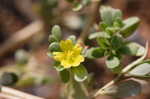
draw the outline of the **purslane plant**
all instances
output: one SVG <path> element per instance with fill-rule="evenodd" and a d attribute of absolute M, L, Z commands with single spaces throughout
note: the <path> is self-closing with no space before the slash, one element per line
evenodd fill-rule
<path fill-rule="evenodd" d="M 144 60 L 147 54 L 148 47 L 148 43 L 145 48 L 141 46 L 141 45 L 134 42 L 131 42 L 126 39 L 128 37 L 134 33 L 138 26 L 140 21 L 140 19 L 136 17 L 132 17 L 124 20 L 122 18 L 122 13 L 120 10 L 111 8 L 112 7 L 101 7 L 100 12 L 102 21 L 99 26 L 101 31 L 102 32 L 97 32 L 90 35 L 89 38 L 92 39 L 96 39 L 99 46 L 98 48 L 93 48 L 89 49 L 87 56 L 90 58 L 97 58 L 101 57 L 106 56 L 106 60 L 105 62 L 107 67 L 115 73 L 118 73 L 118 76 L 113 80 L 98 91 L 95 95 L 96 96 L 100 94 L 106 95 L 110 95 L 116 97 L 122 97 L 133 96 L 139 94 L 141 91 L 141 86 L 138 82 L 134 80 L 126 79 L 126 77 L 135 77 L 133 78 L 140 77 L 142 78 L 149 75 L 150 71 L 148 71 L 144 70 L 150 66 L 149 61 L 150 60 Z M 142 57 L 138 59 L 124 68 L 122 67 L 121 60 L 123 55 L 140 56 Z"/>
<path fill-rule="evenodd" d="M 89 49 L 87 53 L 87 57 L 90 58 L 99 58 L 105 56 L 107 56 L 106 62 L 105 62 L 107 67 L 113 71 L 115 72 L 119 72 L 121 69 L 121 60 L 123 55 L 141 56 L 144 52 L 144 48 L 140 45 L 134 42 L 127 41 L 126 38 L 127 37 L 131 35 L 136 29 L 138 25 L 140 20 L 136 17 L 132 17 L 125 20 L 122 19 L 122 13 L 120 10 L 111 8 L 109 7 L 101 7 L 101 10 L 100 10 L 102 22 L 100 22 L 99 27 L 101 31 L 100 32 L 92 33 L 89 37 L 89 39 L 96 39 L 97 42 L 99 46 L 98 47 Z"/>
<path fill-rule="evenodd" d="M 49 37 L 49 41 L 52 43 L 49 46 L 49 50 L 48 55 L 49 55 L 53 58 L 55 62 L 54 61 L 54 66 L 58 72 L 59 70 L 60 72 L 61 77 L 64 82 L 68 82 L 70 78 L 70 74 L 71 75 L 73 74 L 75 79 L 80 82 L 81 81 L 85 80 L 87 77 L 87 71 L 85 67 L 84 67 L 82 63 L 85 59 L 84 55 L 83 54 L 83 48 L 80 44 L 79 41 L 78 43 L 75 36 L 70 36 L 65 40 L 61 40 L 61 28 L 57 25 L 55 25 L 52 29 L 52 33 Z"/>
<path fill-rule="evenodd" d="M 88 77 L 88 73 L 83 63 L 84 62 L 86 58 L 94 59 L 104 57 L 106 57 L 105 63 L 108 69 L 110 69 L 112 72 L 117 74 L 118 76 L 113 80 L 98 91 L 95 95 L 96 96 L 100 94 L 105 95 L 110 95 L 116 97 L 124 97 L 136 95 L 140 93 L 141 91 L 141 84 L 135 80 L 131 79 L 128 78 L 131 77 L 138 79 L 143 78 L 147 78 L 147 80 L 150 76 L 150 62 L 149 60 L 145 60 L 148 50 L 148 43 L 147 43 L 145 48 L 139 44 L 134 42 L 128 41 L 126 38 L 133 34 L 137 28 L 140 22 L 140 19 L 136 17 L 133 17 L 123 20 L 122 16 L 122 12 L 118 9 L 103 6 L 103 7 L 100 8 L 100 13 L 102 21 L 100 22 L 99 27 L 99 31 L 88 36 L 91 41 L 92 39 L 97 41 L 97 47 L 94 47 L 90 46 L 90 48 L 86 49 L 86 47 L 80 44 L 76 38 L 75 36 L 69 36 L 66 40 L 62 40 L 61 37 L 61 31 L 60 26 L 56 25 L 52 28 L 52 32 L 50 36 L 49 37 L 49 43 L 50 41 L 48 56 L 52 57 L 54 60 L 54 68 L 59 72 L 61 77 L 64 82 L 68 82 L 73 79 L 74 80 L 78 82 L 82 82 L 86 80 Z M 122 60 L 124 55 L 137 56 L 137 57 L 141 56 L 140 58 L 125 67 L 122 66 Z"/>

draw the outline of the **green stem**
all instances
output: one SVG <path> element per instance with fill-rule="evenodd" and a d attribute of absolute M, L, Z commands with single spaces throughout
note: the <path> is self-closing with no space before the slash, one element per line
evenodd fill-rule
<path fill-rule="evenodd" d="M 74 78 L 74 76 L 72 72 L 71 71 L 70 69 L 70 81 L 67 83 L 66 87 L 66 91 L 65 92 L 66 98 L 64 99 L 75 99 L 81 95 L 82 98 L 84 99 L 85 96 L 86 98 L 87 99 L 87 98 L 90 99 L 92 98 L 89 98 L 89 94 L 87 89 L 85 85 L 83 85 L 85 84 L 81 82 L 77 82 Z M 76 93 L 77 95 L 79 92 L 79 96 L 76 97 Z"/>
<path fill-rule="evenodd" d="M 145 48 L 145 52 L 143 56 L 130 64 L 124 68 L 121 72 L 123 74 L 127 73 L 129 71 L 133 68 L 138 64 L 144 60 L 147 55 L 148 51 L 148 42 L 147 40 Z"/>
<path fill-rule="evenodd" d="M 144 60 L 147 55 L 148 51 L 148 40 L 146 43 L 145 52 L 143 56 L 132 63 L 125 67 L 117 77 L 113 80 L 108 83 L 103 87 L 99 90 L 98 90 L 94 96 L 95 97 L 99 95 L 100 94 L 102 94 L 103 96 L 104 90 L 105 89 L 119 81 L 120 81 L 120 79 L 123 75 L 127 73 L 138 64 Z"/>

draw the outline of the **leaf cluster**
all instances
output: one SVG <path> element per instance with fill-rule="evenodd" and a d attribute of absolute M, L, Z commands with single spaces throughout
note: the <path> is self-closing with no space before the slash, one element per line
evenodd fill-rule
<path fill-rule="evenodd" d="M 84 56 L 91 59 L 95 59 L 99 58 L 106 57 L 106 61 L 105 61 L 107 68 L 109 68 L 112 72 L 117 73 L 118 73 L 118 77 L 116 79 L 109 83 L 98 91 L 98 94 L 109 95 L 113 96 L 118 98 L 123 97 L 133 96 L 139 94 L 141 91 L 141 85 L 138 81 L 124 78 L 123 77 L 145 78 L 149 78 L 150 76 L 150 60 L 144 60 L 147 54 L 148 46 L 145 48 L 139 44 L 134 42 L 131 42 L 126 39 L 127 38 L 133 34 L 138 27 L 140 22 L 140 19 L 136 17 L 132 17 L 127 19 L 123 19 L 122 14 L 122 13 L 119 9 L 115 9 L 110 7 L 101 7 L 100 9 L 101 21 L 98 26 L 99 26 L 99 31 L 96 32 L 89 35 L 89 39 L 93 39 L 96 40 L 98 46 L 96 47 L 92 47 L 88 49 L 85 48 L 84 53 L 83 51 Z M 80 66 L 68 68 L 67 69 L 62 66 L 61 66 L 60 62 L 56 61 L 54 61 L 54 68 L 58 71 L 63 82 L 67 83 L 66 82 L 74 80 L 81 82 L 88 78 L 88 74 L 87 70 L 83 64 L 78 65 Z M 48 56 L 53 57 L 52 53 L 55 52 L 61 52 L 61 49 L 59 43 L 61 39 L 61 28 L 57 25 L 55 25 L 52 29 L 50 37 L 49 35 L 49 40 L 50 44 L 49 47 Z M 124 55 L 137 56 L 141 56 L 140 58 L 128 65 L 123 70 L 122 67 L 121 62 L 122 58 Z M 68 39 L 72 40 L 72 42 L 76 43 L 77 41 L 75 36 L 70 36 L 66 39 Z M 76 1 L 74 0 L 68 0 L 69 2 L 73 3 Z"/>
<path fill-rule="evenodd" d="M 140 23 L 140 19 L 136 17 L 133 17 L 123 20 L 122 16 L 122 12 L 118 9 L 116 9 L 109 7 L 104 6 L 100 8 L 101 21 L 99 25 L 99 29 L 100 31 L 93 33 L 89 36 L 89 39 L 94 39 L 97 41 L 98 45 L 98 47 L 91 47 L 91 48 L 87 50 L 86 55 L 87 58 L 95 59 L 96 58 L 100 58 L 106 56 L 107 58 L 105 64 L 106 62 L 106 66 L 114 72 L 120 72 L 121 68 L 121 60 L 123 55 L 140 56 L 142 56 L 144 53 L 145 49 L 141 45 L 134 42 L 127 41 L 126 38 L 133 34 L 138 27 L 139 23 Z"/>

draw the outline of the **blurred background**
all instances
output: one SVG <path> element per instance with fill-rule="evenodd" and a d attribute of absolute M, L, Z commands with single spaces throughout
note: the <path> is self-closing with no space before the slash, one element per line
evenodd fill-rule
<path fill-rule="evenodd" d="M 0 73 L 1 77 L 6 78 L 10 77 L 10 80 L 6 79 L 5 78 L 5 82 L 0 82 L 5 85 L 10 85 L 15 88 L 22 91 L 38 96 L 43 97 L 47 99 L 60 99 L 61 93 L 63 89 L 62 83 L 60 79 L 58 74 L 52 66 L 52 60 L 47 56 L 48 42 L 48 36 L 53 25 L 58 24 L 62 27 L 63 34 L 63 38 L 73 34 L 79 36 L 81 32 L 87 32 L 91 33 L 94 29 L 94 25 L 100 21 L 99 8 L 102 5 L 109 5 L 115 8 L 118 8 L 122 10 L 124 14 L 124 18 L 132 16 L 137 16 L 141 18 L 141 23 L 139 28 L 134 35 L 128 38 L 133 41 L 137 42 L 143 45 L 145 44 L 145 40 L 149 40 L 150 22 L 150 0 L 101 0 L 101 2 L 98 0 L 94 0 L 83 8 L 83 9 L 75 13 L 72 9 L 73 5 L 68 2 L 64 0 L 0 0 Z M 99 59 L 97 60 L 88 60 L 85 63 L 87 68 L 89 72 L 94 73 L 94 78 L 91 90 L 96 90 L 101 87 L 106 83 L 114 78 L 114 75 L 108 70 L 105 67 L 103 59 Z M 123 99 L 150 99 L 150 91 L 143 94 L 138 95 L 133 97 L 125 98 Z M 133 57 L 127 57 L 124 64 L 127 64 L 137 58 Z M 95 45 L 95 41 L 90 41 L 87 39 L 85 43 L 88 45 Z M 113 99 L 112 97 L 106 96 L 100 96 L 96 99 Z M 19 76 L 15 79 L 11 77 L 15 75 Z M 13 84 L 12 83 L 17 80 L 17 83 Z M 76 0 L 79 2 L 82 0 Z"/>

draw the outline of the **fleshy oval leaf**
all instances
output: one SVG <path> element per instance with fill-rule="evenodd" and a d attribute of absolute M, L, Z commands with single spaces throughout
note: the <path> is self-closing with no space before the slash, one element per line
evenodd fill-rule
<path fill-rule="evenodd" d="M 74 74 L 74 77 L 76 81 L 81 82 L 85 80 L 86 78 L 87 80 L 88 73 L 86 68 L 82 65 L 81 65 L 77 67 L 73 67 L 72 70 Z"/>
<path fill-rule="evenodd" d="M 95 32 L 97 33 L 92 33 L 89 37 L 89 39 L 102 38 L 110 38 L 110 35 L 108 33 L 104 32 Z"/>
<path fill-rule="evenodd" d="M 52 31 L 51 31 L 53 36 L 58 40 L 62 39 L 61 38 L 61 29 L 59 25 L 55 25 L 52 27 Z"/>
<path fill-rule="evenodd" d="M 143 63 L 138 65 L 129 72 L 128 71 L 128 75 L 133 76 L 141 77 L 145 77 L 150 74 L 150 63 Z M 150 76 L 149 75 L 149 77 L 150 77 Z"/>
<path fill-rule="evenodd" d="M 68 82 L 70 78 L 70 74 L 68 70 L 64 69 L 65 70 L 60 71 L 60 75 L 61 79 L 64 83 L 67 83 Z"/>
<path fill-rule="evenodd" d="M 118 67 L 120 65 L 120 61 L 118 57 L 114 56 L 111 56 L 107 58 L 106 62 L 106 66 L 111 69 Z"/>
<path fill-rule="evenodd" d="M 58 42 L 54 42 L 50 44 L 48 48 L 48 49 L 50 52 L 57 51 L 61 51 L 61 50 L 60 46 Z"/>
<path fill-rule="evenodd" d="M 133 96 L 135 96 L 141 93 L 142 87 L 141 89 L 141 84 L 136 81 L 132 80 L 126 80 L 128 81 L 123 81 L 119 83 L 108 87 L 104 89 L 102 93 L 99 94 L 108 95 L 118 98 L 123 98 Z"/>
<path fill-rule="evenodd" d="M 133 42 L 129 42 L 131 43 L 128 43 L 120 49 L 121 53 L 134 56 L 142 56 L 144 54 L 145 50 L 145 48 L 139 44 Z"/>
<path fill-rule="evenodd" d="M 86 57 L 91 59 L 103 57 L 104 55 L 105 50 L 104 52 L 104 50 L 98 47 L 93 48 L 95 47 L 91 48 L 86 51 L 86 56 L 85 54 Z"/>
<path fill-rule="evenodd" d="M 129 18 L 123 21 L 124 26 L 123 27 L 120 32 L 124 37 L 127 37 L 134 33 L 134 32 L 137 28 L 139 26 L 140 20 L 138 17 L 133 17 Z"/>

